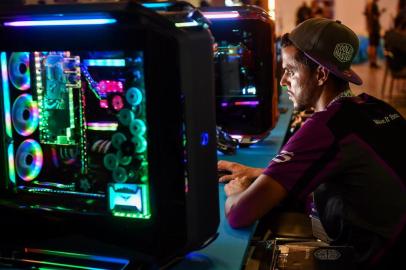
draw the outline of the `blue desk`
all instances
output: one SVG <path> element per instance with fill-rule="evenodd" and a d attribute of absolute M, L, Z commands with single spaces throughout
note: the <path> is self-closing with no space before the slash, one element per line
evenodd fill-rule
<path fill-rule="evenodd" d="M 242 268 L 250 240 L 255 230 L 256 225 L 241 229 L 232 229 L 225 218 L 224 207 L 226 197 L 224 191 L 224 185 L 220 183 L 219 190 L 219 195 L 220 223 L 218 231 L 219 235 L 216 240 L 204 249 L 188 254 L 185 259 L 175 265 L 170 269 L 183 270 L 198 270 L 205 269 L 228 270 L 237 270 Z M 223 155 L 219 155 L 218 159 L 222 159 L 242 163 L 249 166 L 258 167 L 266 167 L 269 162 L 279 150 L 285 136 L 292 113 L 292 106 L 286 95 L 282 95 L 280 103 L 280 107 L 288 108 L 287 112 L 280 115 L 277 125 L 266 139 L 248 148 L 239 148 L 236 155 L 229 156 Z"/>

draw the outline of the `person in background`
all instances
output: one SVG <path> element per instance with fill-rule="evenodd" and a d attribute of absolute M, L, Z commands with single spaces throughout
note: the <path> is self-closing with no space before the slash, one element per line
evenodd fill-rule
<path fill-rule="evenodd" d="M 312 15 L 311 17 L 319 18 L 323 18 L 324 16 L 324 7 L 323 3 L 318 0 L 312 0 L 311 5 Z"/>
<path fill-rule="evenodd" d="M 406 0 L 399 0 L 398 3 L 398 12 L 400 12 L 402 10 L 406 9 Z"/>
<path fill-rule="evenodd" d="M 366 20 L 367 30 L 369 38 L 368 55 L 370 63 L 370 68 L 379 68 L 377 61 L 377 49 L 379 45 L 380 41 L 380 30 L 381 32 L 380 17 L 381 15 L 386 9 L 379 10 L 378 3 L 379 0 L 369 0 L 366 6 L 364 12 L 365 17 L 366 15 Z"/>
<path fill-rule="evenodd" d="M 406 151 L 406 121 L 396 110 L 386 103 L 366 94 L 354 96 L 348 83 L 362 84 L 362 80 L 350 67 L 359 47 L 359 41 L 355 33 L 340 22 L 321 18 L 313 18 L 304 22 L 282 37 L 282 66 L 284 71 L 280 84 L 286 88 L 296 110 L 314 108 L 315 112 L 288 141 L 265 169 L 249 167 L 242 164 L 220 160 L 218 164 L 218 170 L 227 170 L 231 173 L 220 178 L 220 182 L 228 182 L 224 187 L 227 197 L 225 205 L 225 213 L 230 225 L 235 228 L 248 226 L 277 207 L 298 201 L 304 203 L 311 197 L 330 245 L 353 247 L 356 262 L 360 269 L 392 269 L 393 263 L 400 263 L 406 219 L 406 168 L 403 155 Z"/>
<path fill-rule="evenodd" d="M 199 6 L 202 7 L 209 7 L 210 5 L 208 1 L 206 0 L 201 0 Z"/>
<path fill-rule="evenodd" d="M 296 25 L 297 25 L 306 20 L 312 17 L 312 9 L 306 4 L 308 3 L 304 1 L 300 7 L 298 9 L 296 13 Z"/>
<path fill-rule="evenodd" d="M 391 54 L 387 59 L 389 66 L 393 72 L 401 72 L 402 76 L 406 76 L 406 7 L 405 9 L 400 10 L 394 20 L 394 27 L 385 32 L 384 38 L 385 44 L 385 49 L 391 53 Z"/>

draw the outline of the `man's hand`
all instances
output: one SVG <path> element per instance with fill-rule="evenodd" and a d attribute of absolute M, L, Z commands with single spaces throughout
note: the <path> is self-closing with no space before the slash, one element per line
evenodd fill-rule
<path fill-rule="evenodd" d="M 241 178 L 236 178 L 232 180 L 224 186 L 224 189 L 227 196 L 228 197 L 232 195 L 240 193 L 248 188 L 252 181 L 250 181 L 247 177 L 243 177 Z"/>
<path fill-rule="evenodd" d="M 255 168 L 246 166 L 238 163 L 221 160 L 220 160 L 217 165 L 218 165 L 218 170 L 222 170 L 229 171 L 231 174 L 226 175 L 222 176 L 219 180 L 219 182 L 225 182 L 230 181 L 237 178 L 245 178 L 247 179 L 243 181 L 246 181 L 250 183 L 256 179 L 263 171 L 263 169 L 261 168 Z"/>

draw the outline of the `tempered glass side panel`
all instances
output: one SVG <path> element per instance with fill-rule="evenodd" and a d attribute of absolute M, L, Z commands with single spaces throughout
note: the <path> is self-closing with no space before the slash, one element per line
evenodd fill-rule
<path fill-rule="evenodd" d="M 7 179 L 4 187 L 24 207 L 97 214 L 110 214 L 123 217 L 147 219 L 151 218 L 150 203 L 150 186 L 148 174 L 146 100 L 144 82 L 144 59 L 142 51 L 46 51 L 16 52 L 4 51 L 0 53 L 1 60 L 1 87 L 3 92 L 5 148 Z"/>
<path fill-rule="evenodd" d="M 216 95 L 221 97 L 236 98 L 257 97 L 257 90 L 258 79 L 256 74 L 262 68 L 261 59 L 262 55 L 258 51 L 257 45 L 260 45 L 258 41 L 258 30 L 259 24 L 254 21 L 244 20 L 243 22 L 236 20 L 231 20 L 214 23 L 211 28 L 216 41 L 215 59 L 216 75 Z"/>
<path fill-rule="evenodd" d="M 215 51 L 214 55 L 215 71 L 216 105 L 216 121 L 223 129 L 244 144 L 251 144 L 266 136 L 272 125 L 272 103 L 275 83 L 272 75 L 273 73 L 272 24 L 256 18 L 236 19 L 214 20 L 210 28 L 215 40 Z"/>

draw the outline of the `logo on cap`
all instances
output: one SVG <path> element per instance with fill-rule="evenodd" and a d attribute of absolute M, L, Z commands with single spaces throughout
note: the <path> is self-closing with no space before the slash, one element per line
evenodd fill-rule
<path fill-rule="evenodd" d="M 336 44 L 333 54 L 336 59 L 343 63 L 348 62 L 350 61 L 354 52 L 354 50 L 352 46 L 350 44 L 346 43 L 340 43 Z"/>

